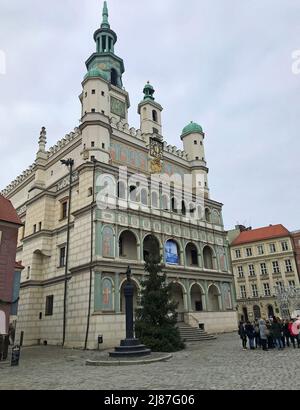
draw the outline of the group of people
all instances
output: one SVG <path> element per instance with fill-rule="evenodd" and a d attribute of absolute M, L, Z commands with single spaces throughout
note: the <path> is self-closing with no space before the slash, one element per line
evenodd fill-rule
<path fill-rule="evenodd" d="M 296 324 L 296 319 L 282 320 L 279 318 L 275 317 L 268 320 L 260 319 L 252 323 L 250 321 L 244 322 L 240 321 L 238 333 L 242 341 L 242 346 L 245 351 L 247 348 L 247 340 L 251 351 L 257 348 L 261 348 L 265 351 L 276 348 L 280 350 L 291 346 L 300 348 L 300 337 L 298 320 Z"/>

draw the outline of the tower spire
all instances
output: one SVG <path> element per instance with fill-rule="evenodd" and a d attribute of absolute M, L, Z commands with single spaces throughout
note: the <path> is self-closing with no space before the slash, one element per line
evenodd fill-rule
<path fill-rule="evenodd" d="M 108 21 L 108 15 L 109 17 L 108 10 L 107 1 L 104 1 L 102 16 L 102 21 L 101 28 L 108 28 L 109 30 L 110 26 L 110 25 Z"/>

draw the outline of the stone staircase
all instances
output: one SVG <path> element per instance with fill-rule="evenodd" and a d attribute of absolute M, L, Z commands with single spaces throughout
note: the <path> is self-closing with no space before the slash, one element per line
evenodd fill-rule
<path fill-rule="evenodd" d="M 209 334 L 203 330 L 199 329 L 200 328 L 195 328 L 185 323 L 181 322 L 177 324 L 179 331 L 181 337 L 184 342 L 191 342 L 204 341 L 215 340 L 217 336 L 210 334 Z"/>

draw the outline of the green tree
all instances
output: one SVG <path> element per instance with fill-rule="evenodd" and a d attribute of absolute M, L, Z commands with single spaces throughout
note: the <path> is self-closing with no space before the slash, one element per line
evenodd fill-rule
<path fill-rule="evenodd" d="M 136 336 L 148 347 L 157 352 L 172 352 L 180 350 L 184 348 L 184 344 L 181 339 L 177 326 L 177 314 L 176 309 L 178 304 L 171 300 L 171 284 L 166 284 L 166 276 L 162 271 L 164 267 L 161 263 L 161 258 L 158 254 L 156 245 L 152 239 L 149 248 L 149 253 L 146 258 L 145 267 L 145 272 L 149 274 L 146 280 L 142 282 L 141 303 L 141 308 L 137 309 L 135 328 Z"/>

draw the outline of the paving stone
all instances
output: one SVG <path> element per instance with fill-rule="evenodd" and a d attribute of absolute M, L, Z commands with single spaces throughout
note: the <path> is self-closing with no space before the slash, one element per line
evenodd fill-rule
<path fill-rule="evenodd" d="M 250 389 L 284 390 L 291 389 L 300 390 L 300 349 L 290 347 L 282 351 L 272 350 L 265 352 L 258 350 L 243 352 L 238 334 L 231 334 L 219 335 L 217 340 L 188 344 L 186 350 L 175 353 L 170 361 L 150 364 L 124 367 L 92 367 L 84 365 L 87 359 L 95 360 L 103 358 L 109 352 L 84 352 L 79 350 L 45 346 L 22 348 L 19 367 L 0 367 L 1 377 L 0 389 L 29 390 L 49 389 L 54 390 L 115 390 L 127 390 L 129 385 L 134 390 L 168 390 L 235 389 L 239 390 Z"/>

